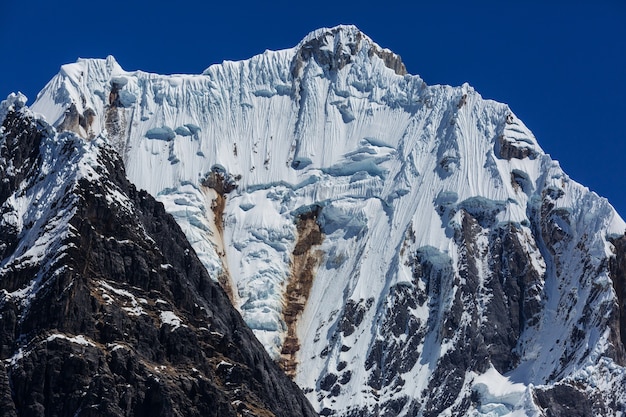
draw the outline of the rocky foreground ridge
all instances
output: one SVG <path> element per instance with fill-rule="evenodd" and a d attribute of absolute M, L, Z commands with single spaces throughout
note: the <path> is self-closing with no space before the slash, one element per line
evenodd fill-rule
<path fill-rule="evenodd" d="M 119 154 L 100 137 L 88 142 L 73 133 L 59 133 L 24 107 L 24 97 L 14 96 L 2 103 L 0 141 L 0 203 L 2 218 L 0 225 L 0 416 L 312 416 L 316 414 L 297 386 L 273 362 L 230 303 L 224 291 L 209 276 L 173 218 L 146 191 L 139 191 L 127 180 Z"/>

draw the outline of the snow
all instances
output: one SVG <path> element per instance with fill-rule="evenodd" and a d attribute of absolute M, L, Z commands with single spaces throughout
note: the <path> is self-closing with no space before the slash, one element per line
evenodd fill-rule
<path fill-rule="evenodd" d="M 181 324 L 182 322 L 180 318 L 172 311 L 161 311 L 160 314 L 160 319 L 163 324 L 166 324 L 172 327 L 171 331 L 173 331 L 177 329 L 182 326 L 184 327 L 188 327 L 185 325 Z"/>
<path fill-rule="evenodd" d="M 57 333 L 49 336 L 46 340 L 48 342 L 59 339 L 66 340 L 72 343 L 85 346 L 90 346 L 94 347 L 96 346 L 94 342 L 89 340 L 83 335 L 79 335 L 71 337 L 61 333 Z"/>
<path fill-rule="evenodd" d="M 48 336 L 47 338 L 36 343 L 38 345 L 56 340 L 62 340 L 79 345 L 84 346 L 96 347 L 96 344 L 89 338 L 83 335 L 69 336 L 62 333 L 55 333 Z M 28 345 L 19 347 L 15 353 L 9 358 L 4 360 L 8 365 L 12 367 L 16 366 L 22 360 L 30 355 L 35 346 L 30 344 Z"/>
<path fill-rule="evenodd" d="M 389 336 L 380 326 L 390 289 L 396 285 L 425 289 L 426 283 L 415 278 L 411 263 L 419 257 L 443 277 L 458 277 L 462 253 L 455 239 L 465 212 L 477 219 L 479 228 L 476 238 L 480 312 L 490 300 L 483 284 L 490 278 L 487 252 L 490 231 L 513 224 L 517 238 L 529 255 L 530 266 L 545 281 L 535 290 L 544 308 L 540 322 L 524 331 L 518 343 L 521 365 L 505 377 L 492 368 L 485 374 L 467 376 L 464 389 L 477 392 L 482 400 L 476 416 L 533 415 L 531 385 L 550 383 L 550 375 L 559 368 L 558 358 L 570 348 L 561 343 L 581 319 L 588 301 L 599 310 L 612 296 L 605 260 L 613 253 L 608 237 L 624 234 L 626 224 L 606 201 L 567 177 L 556 162 L 543 152 L 533 134 L 506 105 L 483 99 L 472 87 L 429 86 L 417 75 L 396 75 L 377 54 L 385 51 L 351 25 L 314 31 L 293 48 L 281 51 L 267 51 L 248 60 L 212 65 L 199 75 L 164 75 L 123 71 L 113 58 L 84 60 L 66 66 L 41 92 L 32 108 L 57 127 L 72 102 L 80 114 L 91 108 L 95 113 L 92 134 L 106 136 L 124 157 L 127 175 L 139 187 L 155 195 L 174 217 L 213 278 L 226 277 L 233 290 L 233 300 L 248 324 L 273 358 L 279 358 L 287 328 L 283 313 L 297 237 L 296 217 L 317 207 L 324 236 L 312 286 L 296 330 L 300 345 L 295 382 L 313 390 L 308 397 L 316 407 L 343 410 L 356 403 L 369 407 L 398 395 L 390 386 L 375 392 L 362 388 L 370 376 L 364 365 L 374 341 Z M 416 365 L 401 376 L 408 382 L 402 391 L 417 399 L 429 386 L 429 379 L 439 358 L 460 343 L 454 336 L 444 342 L 437 333 L 458 289 L 455 283 L 443 281 L 441 293 L 409 312 L 421 321 L 425 336 Z M 545 197 L 551 199 L 553 222 L 573 239 L 561 251 L 570 255 L 556 259 L 534 228 Z M 237 179 L 237 188 L 226 195 L 222 224 L 216 224 L 217 191 L 208 189 L 204 181 L 216 165 Z M 353 373 L 337 398 L 318 397 L 319 377 L 348 359 Z M 347 300 L 372 300 L 360 326 L 350 337 L 335 336 Z M 350 55 L 349 63 L 335 71 L 313 58 L 300 62 L 302 50 L 314 40 L 319 40 L 321 56 Z M 109 94 L 114 85 L 120 91 L 119 136 L 105 130 Z M 130 294 L 102 282 L 108 299 L 123 302 L 129 314 L 143 314 L 141 303 Z M 602 328 L 587 332 L 582 343 L 590 348 L 597 361 L 608 348 Z M 11 200 L 17 215 L 3 220 L 19 225 L 35 197 Z M 529 151 L 529 157 L 502 159 L 500 138 L 517 151 Z M 161 322 L 176 329 L 183 324 L 173 311 L 161 311 Z M 593 285 L 605 288 L 603 296 L 590 300 Z M 111 190 L 112 203 L 125 205 L 123 197 Z M 51 248 L 41 241 L 36 250 L 43 254 Z M 588 270 L 602 271 L 591 278 L 582 260 L 589 260 Z M 584 349 L 576 349 L 575 360 L 584 360 Z M 85 162 L 83 175 L 97 175 Z M 556 352 L 540 348 L 554 345 Z M 431 319 L 434 331 L 425 326 Z"/>
<path fill-rule="evenodd" d="M 23 108 L 28 100 L 26 96 L 20 92 L 16 93 L 11 93 L 7 96 L 6 100 L 0 101 L 0 126 L 4 121 L 9 111 L 17 111 Z"/>
<path fill-rule="evenodd" d="M 492 367 L 483 374 L 476 376 L 474 380 L 473 388 L 477 393 L 479 397 L 479 402 L 478 415 L 487 417 L 506 416 L 524 416 L 528 415 L 522 409 L 524 402 L 524 396 L 527 390 L 527 386 L 521 383 L 513 383 L 507 378 L 501 375 L 496 369 Z"/>
<path fill-rule="evenodd" d="M 103 281 L 99 281 L 100 289 L 102 291 L 102 295 L 109 304 L 115 300 L 123 305 L 122 309 L 130 316 L 137 316 L 145 314 L 147 313 L 141 305 L 144 299 L 135 297 L 132 293 L 126 290 L 113 287 L 110 283 Z M 116 299 L 110 296 L 107 292 L 108 291 L 120 297 Z"/>
<path fill-rule="evenodd" d="M 127 349 L 129 348 L 125 346 L 120 344 L 114 343 L 111 343 L 107 344 L 107 346 L 110 350 L 110 352 L 114 352 L 120 349 Z"/>

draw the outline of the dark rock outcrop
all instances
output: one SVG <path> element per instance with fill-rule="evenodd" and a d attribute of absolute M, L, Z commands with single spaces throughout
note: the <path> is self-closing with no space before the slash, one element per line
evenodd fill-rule
<path fill-rule="evenodd" d="M 594 410 L 592 401 L 586 395 L 570 385 L 558 384 L 552 388 L 544 390 L 537 390 L 535 396 L 539 405 L 546 410 L 546 417 L 582 417 L 595 415 L 598 410 Z"/>
<path fill-rule="evenodd" d="M 273 362 L 230 303 L 225 293 L 208 275 L 173 218 L 148 193 L 136 190 L 126 179 L 122 162 L 111 147 L 102 143 L 88 144 L 73 134 L 64 134 L 45 144 L 55 149 L 44 149 L 42 138 L 54 134 L 47 126 L 39 125 L 24 112 L 14 110 L 6 118 L 0 141 L 3 215 L 21 216 L 5 202 L 9 198 L 55 180 L 56 171 L 45 164 L 44 158 L 66 158 L 70 169 L 85 169 L 62 193 L 49 195 L 44 217 L 55 220 L 54 212 L 67 213 L 59 222 L 37 223 L 0 235 L 0 247 L 4 247 L 0 267 L 0 407 L 2 416 L 308 416 L 316 415 L 298 387 Z M 29 258 L 26 236 L 35 236 L 56 250 Z M 88 156 L 72 166 L 68 161 L 77 155 Z"/>
<path fill-rule="evenodd" d="M 532 158 L 536 157 L 536 151 L 530 146 L 526 144 L 520 144 L 515 141 L 505 137 L 506 136 L 502 135 L 498 137 L 498 154 L 500 158 L 508 160 L 515 159 L 519 159 Z"/>
<path fill-rule="evenodd" d="M 611 259 L 609 267 L 614 290 L 617 298 L 616 312 L 613 326 L 611 330 L 614 341 L 616 361 L 622 365 L 626 365 L 626 235 L 611 240 L 615 248 L 615 257 Z"/>

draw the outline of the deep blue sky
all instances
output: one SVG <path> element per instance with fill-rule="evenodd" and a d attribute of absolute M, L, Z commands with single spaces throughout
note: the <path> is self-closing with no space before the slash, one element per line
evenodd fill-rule
<path fill-rule="evenodd" d="M 544 150 L 558 160 L 570 176 L 608 199 L 622 215 L 626 216 L 626 4 L 624 0 L 571 1 L 432 1 L 428 2 L 308 1 L 253 2 L 233 0 L 216 5 L 206 1 L 179 0 L 175 1 L 113 0 L 102 2 L 67 0 L 62 2 L 5 0 L 0 5 L 0 98 L 17 89 L 23 92 L 33 101 L 36 94 L 64 63 L 73 62 L 79 57 L 105 57 L 111 53 L 126 70 L 140 69 L 160 73 L 198 73 L 213 63 L 247 58 L 266 50 L 292 47 L 312 29 L 344 23 L 355 24 L 379 44 L 401 55 L 410 73 L 419 75 L 429 84 L 459 85 L 468 81 L 484 97 L 507 103 L 535 134 Z"/>

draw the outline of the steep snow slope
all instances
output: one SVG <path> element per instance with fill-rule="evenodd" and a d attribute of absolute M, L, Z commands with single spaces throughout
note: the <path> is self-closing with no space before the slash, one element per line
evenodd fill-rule
<path fill-rule="evenodd" d="M 244 318 L 267 349 L 297 381 L 323 415 L 545 415 L 559 415 L 573 401 L 584 411 L 616 416 L 625 407 L 624 370 L 623 243 L 626 226 L 607 201 L 569 179 L 506 105 L 483 99 L 470 87 L 428 86 L 417 76 L 407 74 L 399 57 L 380 47 L 352 25 L 314 31 L 293 49 L 267 52 L 244 61 L 210 66 L 202 75 L 162 75 L 123 71 L 112 57 L 66 65 L 40 94 L 32 108 L 58 127 L 91 137 L 105 132 L 124 158 L 130 180 L 156 196 L 175 217 L 209 272 L 225 286 Z"/>

